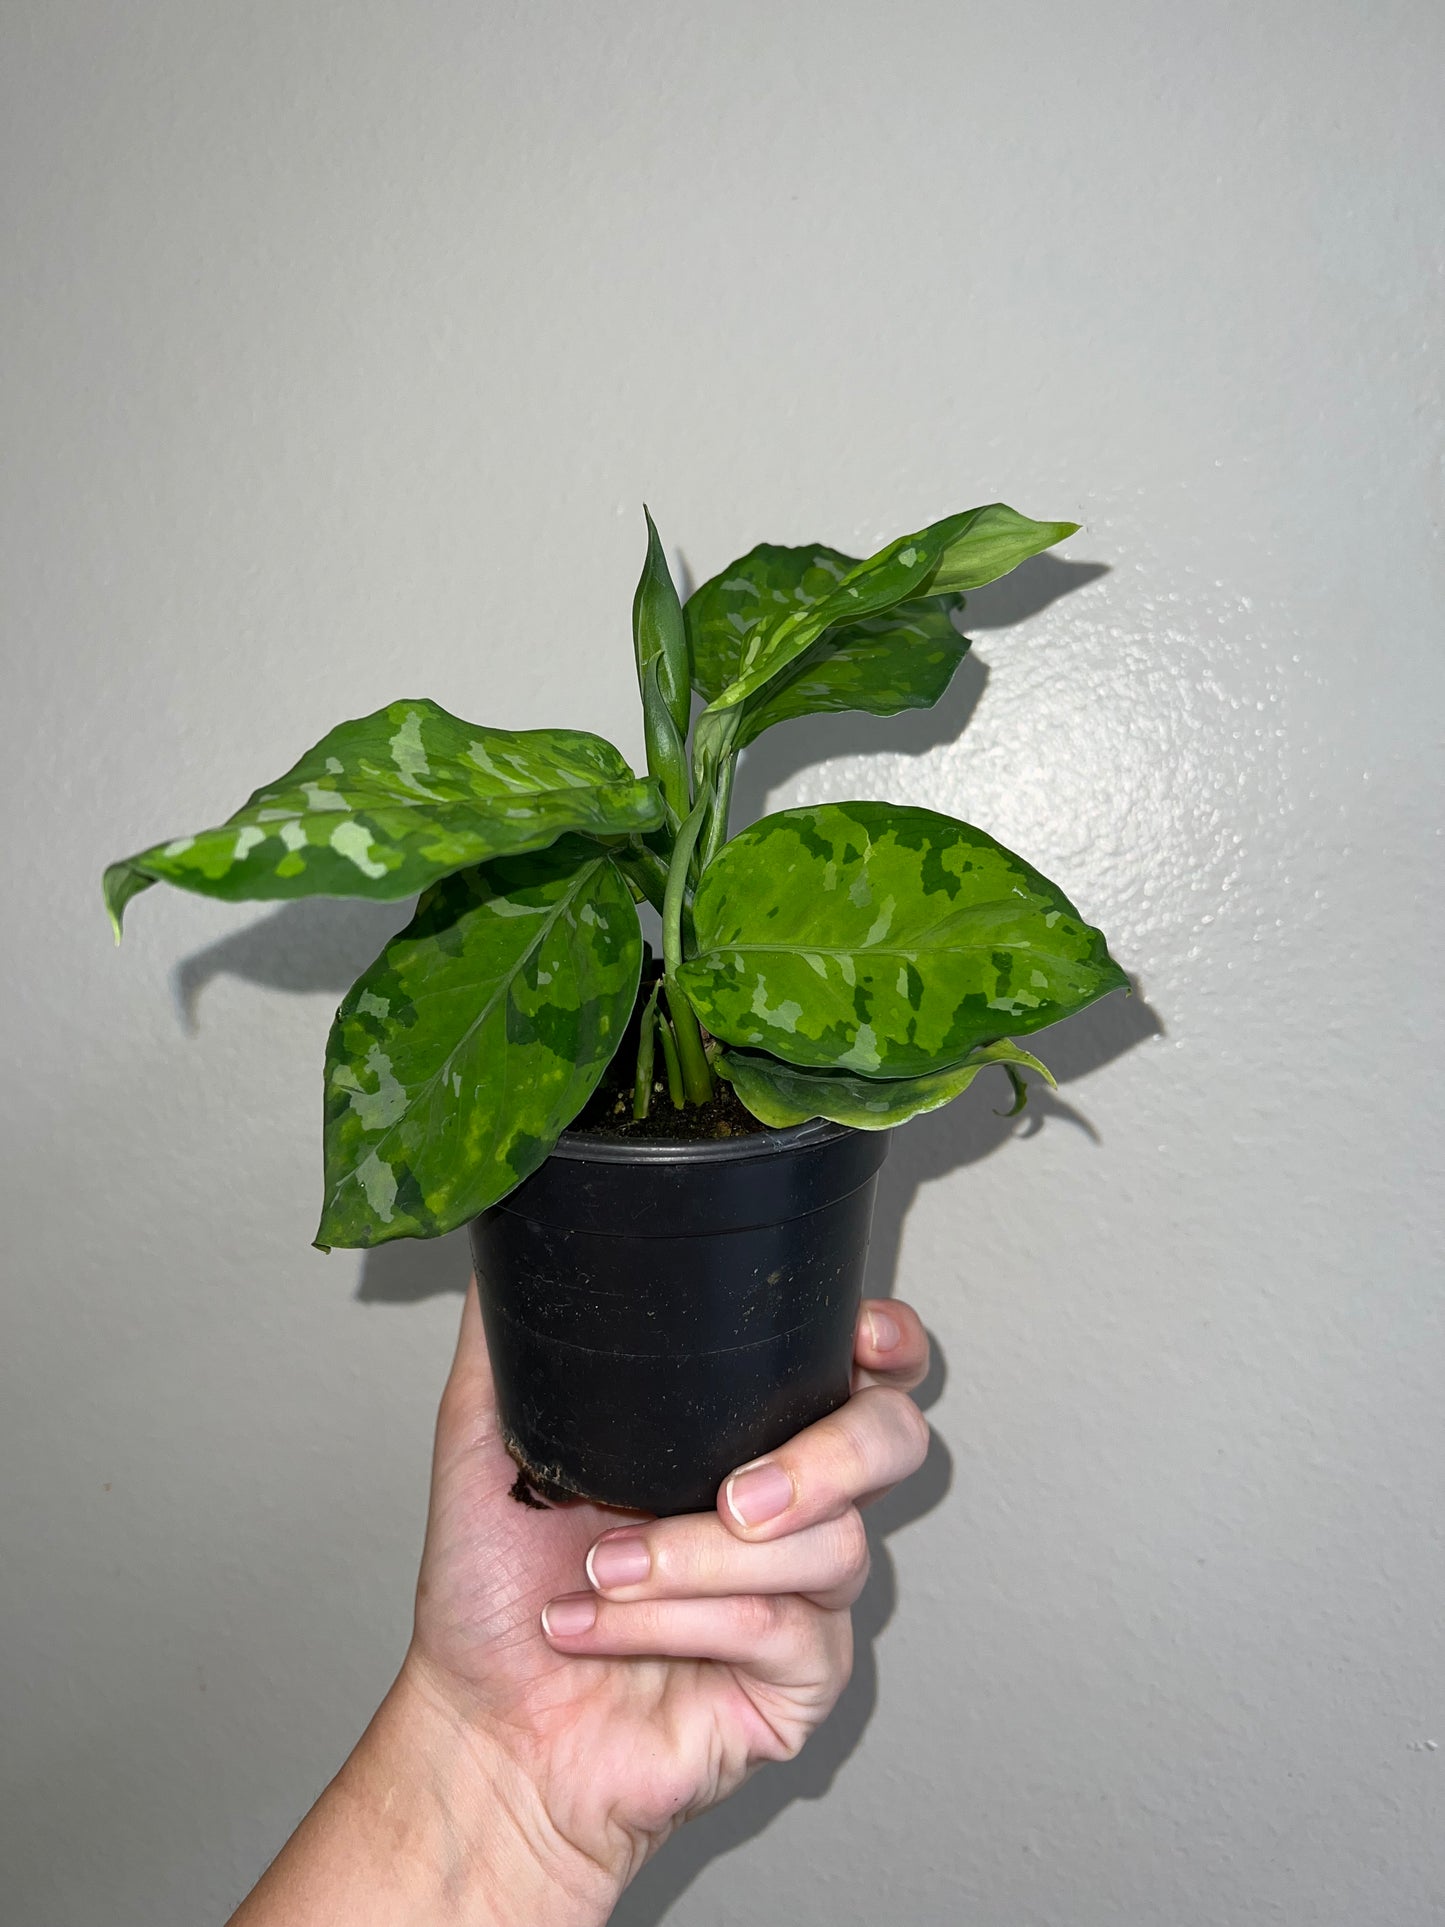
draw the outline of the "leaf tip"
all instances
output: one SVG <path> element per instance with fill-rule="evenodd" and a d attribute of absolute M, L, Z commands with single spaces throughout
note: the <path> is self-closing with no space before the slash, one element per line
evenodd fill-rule
<path fill-rule="evenodd" d="M 313 1248 L 322 1253 L 329 1255 L 332 1251 L 337 1240 L 337 1234 L 333 1228 L 331 1200 L 328 1200 L 323 1206 L 316 1233 L 312 1241 Z"/>
<path fill-rule="evenodd" d="M 1007 1111 L 996 1111 L 995 1115 L 1005 1118 L 1012 1118 L 1017 1116 L 1025 1109 L 1028 1102 L 1028 1086 L 1019 1071 L 1011 1064 L 1005 1063 L 1004 1068 L 1014 1092 L 1014 1102 Z M 1050 1084 L 1054 1080 L 1050 1077 Z"/>
<path fill-rule="evenodd" d="M 112 879 L 116 865 L 105 871 L 103 882 L 103 892 L 106 914 L 113 933 L 115 947 L 120 947 L 123 933 L 122 924 L 125 898 L 118 890 L 112 890 Z"/>

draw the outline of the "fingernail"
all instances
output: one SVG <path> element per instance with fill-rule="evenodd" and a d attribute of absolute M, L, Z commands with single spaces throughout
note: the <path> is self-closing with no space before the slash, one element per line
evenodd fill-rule
<path fill-rule="evenodd" d="M 792 1481 L 782 1467 L 774 1463 L 766 1463 L 734 1473 L 726 1483 L 725 1500 L 734 1518 L 744 1527 L 754 1527 L 771 1520 L 783 1512 L 793 1499 Z"/>
<path fill-rule="evenodd" d="M 549 1602 L 541 1614 L 543 1629 L 551 1637 L 569 1637 L 579 1635 L 591 1630 L 597 1619 L 597 1601 L 590 1595 L 573 1595 Z"/>
<path fill-rule="evenodd" d="M 649 1576 L 651 1565 L 650 1552 L 645 1542 L 637 1538 L 603 1539 L 594 1545 L 588 1555 L 586 1565 L 590 1581 L 599 1588 L 616 1588 L 639 1584 Z"/>
<path fill-rule="evenodd" d="M 895 1348 L 901 1340 L 901 1328 L 895 1319 L 886 1311 L 870 1310 L 868 1314 L 869 1334 L 872 1345 L 876 1351 L 885 1352 Z"/>

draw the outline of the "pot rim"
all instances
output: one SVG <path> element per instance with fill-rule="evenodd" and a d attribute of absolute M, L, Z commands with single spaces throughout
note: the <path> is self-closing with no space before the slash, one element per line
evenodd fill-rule
<path fill-rule="evenodd" d="M 856 1135 L 854 1127 L 814 1118 L 804 1123 L 779 1129 L 766 1128 L 739 1138 L 628 1140 L 606 1134 L 565 1130 L 549 1155 L 578 1161 L 608 1164 L 697 1164 L 767 1158 Z"/>

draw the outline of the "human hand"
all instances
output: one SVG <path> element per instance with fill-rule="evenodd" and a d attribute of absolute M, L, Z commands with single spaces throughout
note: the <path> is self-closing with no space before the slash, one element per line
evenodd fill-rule
<path fill-rule="evenodd" d="M 541 1869 L 561 1902 L 553 1915 L 535 1893 L 527 1920 L 603 1921 L 629 1878 L 678 1824 L 731 1793 L 758 1763 L 793 1757 L 837 1701 L 852 1668 L 851 1606 L 868 1576 L 868 1549 L 858 1507 L 917 1469 L 926 1454 L 929 1427 L 908 1393 L 926 1374 L 929 1344 L 915 1313 L 895 1300 L 866 1302 L 857 1328 L 853 1395 L 845 1406 L 724 1483 L 715 1512 L 658 1520 L 581 1502 L 536 1512 L 510 1497 L 517 1471 L 502 1443 L 476 1292 L 467 1292 L 457 1353 L 439 1413 L 428 1529 L 419 1582 L 414 1639 L 395 1692 L 451 1733 L 479 1773 L 447 1772 L 453 1824 L 465 1840 L 473 1822 L 496 1838 L 496 1805 L 507 1813 L 511 1864 Z"/>

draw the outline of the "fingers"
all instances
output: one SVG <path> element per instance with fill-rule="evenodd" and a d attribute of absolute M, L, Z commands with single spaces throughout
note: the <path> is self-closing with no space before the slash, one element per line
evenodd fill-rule
<path fill-rule="evenodd" d="M 851 1631 L 847 1614 L 826 1612 L 795 1594 L 774 1596 L 750 1594 L 714 1599 L 659 1599 L 620 1604 L 591 1594 L 571 1594 L 550 1602 L 542 1616 L 543 1631 L 555 1649 L 568 1653 L 613 1656 L 643 1656 L 711 1660 L 741 1666 L 760 1681 L 794 1688 L 840 1684 L 846 1679 L 851 1650 Z"/>
<path fill-rule="evenodd" d="M 854 1394 L 843 1407 L 808 1428 L 769 1455 L 731 1474 L 719 1493 L 718 1516 L 738 1538 L 753 1544 L 794 1534 L 821 1521 L 837 1518 L 851 1507 L 881 1493 L 919 1468 L 926 1456 L 930 1437 L 927 1421 L 906 1393 L 888 1386 L 871 1385 Z"/>
<path fill-rule="evenodd" d="M 861 1593 L 869 1572 L 869 1549 L 863 1521 L 851 1506 L 840 1515 L 774 1541 L 745 1544 L 713 1514 L 674 1517 L 616 1529 L 597 1540 L 588 1555 L 586 1569 L 590 1584 L 607 1599 L 630 1602 L 650 1598 L 724 1597 L 741 1594 L 799 1594 L 828 1611 L 850 1607 Z"/>
<path fill-rule="evenodd" d="M 855 1392 L 845 1406 L 725 1481 L 715 1514 L 637 1521 L 602 1535 L 587 1557 L 587 1577 L 594 1590 L 553 1599 L 542 1615 L 543 1632 L 555 1650 L 582 1655 L 713 1660 L 732 1665 L 819 1713 L 833 1702 L 849 1674 L 852 1636 L 848 1611 L 866 1582 L 870 1559 L 858 1505 L 915 1471 L 928 1452 L 929 1428 L 908 1393 L 928 1372 L 929 1343 L 915 1312 L 896 1301 L 869 1301 L 863 1306 L 855 1341 Z"/>
<path fill-rule="evenodd" d="M 864 1300 L 862 1304 L 855 1339 L 854 1391 L 868 1384 L 886 1384 L 910 1391 L 924 1380 L 929 1369 L 930 1343 L 926 1332 L 914 1309 L 898 1300 Z"/>

